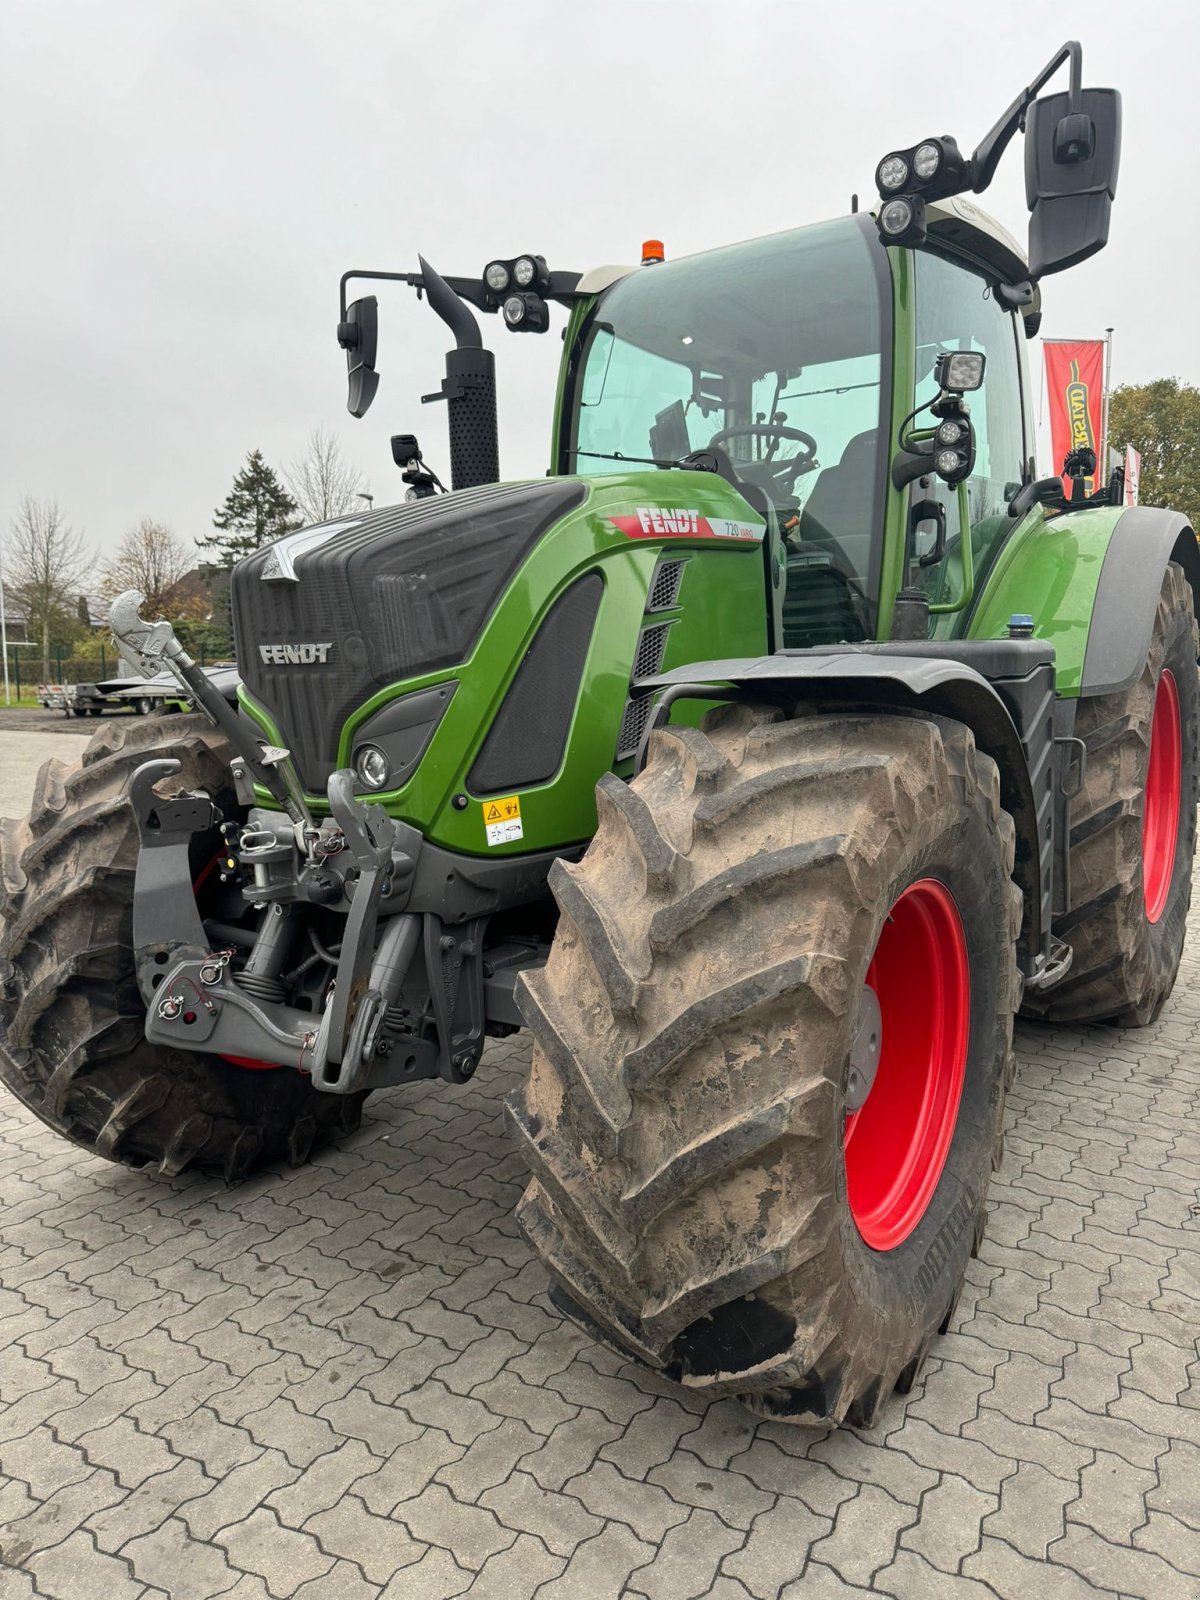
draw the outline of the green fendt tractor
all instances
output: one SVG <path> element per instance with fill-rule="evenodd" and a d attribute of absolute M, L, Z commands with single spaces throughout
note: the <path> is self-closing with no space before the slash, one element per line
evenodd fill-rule
<path fill-rule="evenodd" d="M 893 1388 L 906 1388 L 956 1303 L 1000 1149 L 1014 1015 L 1140 1025 L 1155 1019 L 1176 978 L 1190 897 L 1197 792 L 1197 538 L 1180 514 L 1123 506 L 1119 478 L 1081 449 L 1052 478 L 1036 478 L 1024 345 L 1039 323 L 1039 282 L 1105 244 L 1119 153 L 1117 93 L 1082 88 L 1080 47 L 1067 44 L 968 158 L 945 136 L 885 156 L 875 210 L 682 259 L 567 274 L 533 254 L 490 261 L 479 278 L 352 272 L 342 281 L 340 326 L 355 416 L 375 395 L 376 299 L 345 303 L 349 278 L 397 279 L 419 290 L 455 335 L 444 382 L 453 490 L 445 492 L 410 434 L 393 439 L 405 503 L 289 534 L 239 563 L 230 584 L 241 684 L 224 697 L 132 595 L 113 606 L 113 632 L 148 668 L 175 670 L 198 713 L 106 726 L 76 768 L 44 767 L 29 820 L 3 824 L 3 1079 L 44 1122 L 100 1155 L 173 1175 L 192 1165 L 240 1175 L 356 1126 L 367 1093 L 421 1079 L 468 1082 L 490 1036 L 531 1029 L 533 1065 L 509 1119 L 533 1173 L 519 1217 L 567 1315 L 698 1391 L 737 1394 L 768 1415 L 869 1424 Z M 512 331 L 545 331 L 553 302 L 568 308 L 549 475 L 499 483 L 494 367 L 474 312 L 496 313 Z M 1021 129 L 1031 218 L 1028 256 L 972 203 Z M 1042 92 L 1065 61 L 1070 89 Z"/>

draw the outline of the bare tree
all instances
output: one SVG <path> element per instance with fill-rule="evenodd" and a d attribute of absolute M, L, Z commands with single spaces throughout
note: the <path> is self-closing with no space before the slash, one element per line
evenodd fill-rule
<path fill-rule="evenodd" d="M 175 619 L 192 599 L 183 581 L 195 565 L 194 553 L 165 524 L 144 517 L 124 538 L 104 568 L 101 591 L 110 598 L 126 590 L 137 589 L 146 597 L 146 613 L 151 617 L 162 616 Z"/>
<path fill-rule="evenodd" d="M 346 461 L 336 437 L 318 427 L 309 438 L 304 456 L 289 465 L 284 474 L 288 488 L 306 524 L 323 523 L 360 508 L 356 503 L 365 481 L 358 469 Z"/>
<path fill-rule="evenodd" d="M 12 521 L 8 557 L 11 588 L 26 614 L 30 633 L 41 640 L 43 681 L 50 680 L 51 633 L 73 625 L 79 588 L 84 580 L 88 564 L 81 535 L 65 523 L 55 500 L 40 501 L 29 495 L 23 497 Z"/>

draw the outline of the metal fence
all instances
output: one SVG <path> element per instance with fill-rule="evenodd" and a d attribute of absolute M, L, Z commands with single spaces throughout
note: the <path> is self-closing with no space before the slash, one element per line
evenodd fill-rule
<path fill-rule="evenodd" d="M 96 649 L 87 654 L 70 654 L 64 649 L 50 651 L 51 683 L 69 684 L 132 676 L 112 647 L 97 641 Z M 32 694 L 43 681 L 42 669 L 43 663 L 40 648 L 27 645 L 23 647 L 10 646 L 8 653 L 8 673 L 11 692 L 14 698 L 23 694 Z M 199 651 L 194 657 L 201 666 L 209 665 L 210 657 Z"/>

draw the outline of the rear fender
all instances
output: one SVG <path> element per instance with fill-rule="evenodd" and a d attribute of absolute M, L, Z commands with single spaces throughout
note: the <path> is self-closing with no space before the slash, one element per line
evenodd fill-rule
<path fill-rule="evenodd" d="M 1121 691 L 1132 686 L 1144 669 L 1166 566 L 1173 560 L 1182 566 L 1200 613 L 1200 546 L 1185 515 L 1157 507 L 1127 508 L 1115 525 L 1099 577 L 1083 665 L 1080 695 L 1098 695 Z"/>
<path fill-rule="evenodd" d="M 1010 615 L 1023 612 L 1033 617 L 1036 636 L 1056 649 L 1057 694 L 1066 699 L 1112 692 L 1131 685 L 1143 667 L 1165 568 L 1172 559 L 1182 565 L 1200 607 L 1200 547 L 1185 516 L 1153 507 L 1093 506 L 1048 518 L 1039 507 L 1008 538 L 973 609 L 966 633 L 972 640 L 1004 639 Z"/>
<path fill-rule="evenodd" d="M 997 761 L 1003 805 L 1013 818 L 1017 834 L 1014 876 L 1024 895 L 1024 917 L 1017 950 L 1023 974 L 1032 978 L 1047 960 L 1054 889 L 1054 819 L 1055 775 L 1053 651 L 1028 641 L 1018 671 L 996 686 L 965 661 L 950 659 L 950 652 L 971 653 L 969 642 L 927 644 L 874 644 L 697 663 L 661 676 L 654 684 L 664 692 L 652 723 L 660 726 L 669 718 L 671 703 L 699 687 L 709 686 L 712 699 L 767 699 L 791 706 L 799 702 L 849 710 L 907 711 L 945 716 L 971 727 L 978 748 Z M 730 684 L 733 693 L 712 688 Z"/>

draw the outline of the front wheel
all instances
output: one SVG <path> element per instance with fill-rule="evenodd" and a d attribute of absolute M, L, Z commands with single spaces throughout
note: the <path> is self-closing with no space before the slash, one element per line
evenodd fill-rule
<path fill-rule="evenodd" d="M 628 786 L 609 776 L 598 787 L 599 830 L 580 866 L 556 865 L 550 878 L 562 915 L 547 967 L 528 976 L 523 1006 L 536 1041 L 530 1079 L 509 1110 L 533 1174 L 518 1220 L 551 1271 L 563 1309 L 689 1387 L 714 1395 L 736 1393 L 763 1414 L 813 1423 L 872 1423 L 893 1389 L 910 1385 L 934 1335 L 947 1325 L 983 1226 L 986 1189 L 999 1152 L 1018 982 L 1014 957 L 1021 898 L 1011 880 L 1015 829 L 1000 807 L 998 771 L 960 723 L 889 715 L 796 716 L 743 707 L 714 712 L 703 728 L 655 734 L 646 771 Z"/>
<path fill-rule="evenodd" d="M 141 697 L 135 703 L 135 711 L 140 716 L 149 716 L 153 708 L 153 703 L 148 697 Z"/>
<path fill-rule="evenodd" d="M 0 822 L 0 1081 L 53 1130 L 106 1158 L 173 1176 L 189 1167 L 223 1170 L 229 1180 L 280 1158 L 298 1163 L 331 1134 L 358 1126 L 363 1096 L 321 1095 L 306 1076 L 289 1068 L 255 1068 L 218 1057 L 152 1045 L 144 1035 L 145 1009 L 134 974 L 132 920 L 138 833 L 129 795 L 129 779 L 142 762 L 171 756 L 183 767 L 170 785 L 219 795 L 227 788 L 230 748 L 201 715 L 171 724 L 110 722 L 93 737 L 76 768 L 51 760 L 39 773 L 30 818 Z M 210 862 L 218 839 L 204 852 Z"/>
<path fill-rule="evenodd" d="M 1197 631 L 1191 589 L 1181 568 L 1172 562 L 1165 573 L 1143 672 L 1129 689 L 1080 701 L 1074 731 L 1085 741 L 1087 760 L 1083 789 L 1072 802 L 1070 836 L 1070 911 L 1055 921 L 1055 930 L 1074 950 L 1068 977 L 1045 995 L 1029 993 L 1024 1013 L 1050 1022 L 1109 1021 L 1134 1027 L 1155 1021 L 1172 990 L 1180 964 L 1191 897 L 1196 831 L 1200 681 L 1197 671 Z"/>

